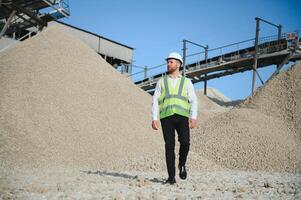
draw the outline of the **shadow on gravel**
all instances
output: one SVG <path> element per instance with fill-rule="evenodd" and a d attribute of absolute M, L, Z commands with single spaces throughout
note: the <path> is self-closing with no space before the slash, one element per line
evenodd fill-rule
<path fill-rule="evenodd" d="M 132 175 L 124 173 L 115 172 L 99 171 L 80 171 L 83 173 L 95 175 L 106 176 L 118 177 L 128 179 L 138 179 L 138 176 L 136 175 Z M 155 178 L 150 179 L 148 178 L 144 178 L 147 180 L 154 183 L 165 183 L 165 181 L 163 179 Z"/>
<path fill-rule="evenodd" d="M 216 98 L 210 97 L 208 97 L 208 98 L 217 104 L 221 106 L 228 107 L 233 107 L 237 106 L 245 100 L 242 99 L 237 100 L 226 102 L 222 101 Z"/>

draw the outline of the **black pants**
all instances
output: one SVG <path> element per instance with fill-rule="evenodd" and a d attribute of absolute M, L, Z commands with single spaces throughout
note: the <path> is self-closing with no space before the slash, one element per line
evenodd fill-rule
<path fill-rule="evenodd" d="M 171 178 L 175 177 L 175 130 L 177 131 L 178 135 L 178 141 L 180 142 L 179 157 L 179 165 L 185 165 L 187 159 L 188 151 L 189 153 L 190 140 L 189 119 L 186 117 L 179 115 L 176 114 L 171 116 L 161 119 L 161 125 L 162 127 L 165 144 L 165 150 L 166 162 L 169 178 Z"/>

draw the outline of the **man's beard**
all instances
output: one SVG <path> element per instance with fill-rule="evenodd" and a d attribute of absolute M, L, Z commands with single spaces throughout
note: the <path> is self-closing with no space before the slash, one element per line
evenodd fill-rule
<path fill-rule="evenodd" d="M 174 72 L 177 71 L 178 68 L 168 68 L 168 72 L 169 74 Z"/>

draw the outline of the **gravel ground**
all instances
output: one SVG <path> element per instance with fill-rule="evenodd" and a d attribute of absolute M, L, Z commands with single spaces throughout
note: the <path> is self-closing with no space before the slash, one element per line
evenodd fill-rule
<path fill-rule="evenodd" d="M 161 130 L 156 132 L 150 129 L 151 116 L 150 111 L 151 97 L 125 77 L 119 74 L 98 55 L 79 40 L 65 33 L 56 27 L 50 27 L 38 35 L 19 44 L 12 48 L 0 53 L 0 199 L 95 199 L 99 198 L 110 199 L 196 199 L 200 198 L 215 199 L 221 198 L 226 199 L 240 198 L 249 199 L 296 199 L 300 197 L 301 147 L 300 133 L 301 63 L 297 64 L 289 71 L 278 75 L 264 87 L 258 91 L 255 97 L 232 109 L 222 107 L 199 93 L 199 109 L 198 128 L 191 131 L 191 149 L 187 163 L 190 173 L 188 181 L 180 181 L 174 186 L 161 185 L 166 173 L 163 138 Z"/>
<path fill-rule="evenodd" d="M 194 172 L 188 173 L 189 177 L 185 181 L 178 179 L 176 185 L 164 185 L 163 173 L 151 172 L 121 171 L 102 171 L 98 170 L 94 171 L 78 171 L 67 169 L 50 169 L 42 171 L 23 171 L 19 173 L 15 171 L 14 174 L 5 174 L 1 170 L 0 199 L 117 199 L 153 199 L 157 200 L 168 199 L 266 199 L 301 199 L 301 174 L 238 171 Z"/>

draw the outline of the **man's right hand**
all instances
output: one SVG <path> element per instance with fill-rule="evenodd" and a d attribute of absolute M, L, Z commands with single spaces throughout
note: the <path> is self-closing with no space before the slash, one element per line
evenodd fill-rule
<path fill-rule="evenodd" d="M 158 130 L 159 126 L 159 120 L 153 120 L 152 123 L 152 127 L 154 130 Z"/>

